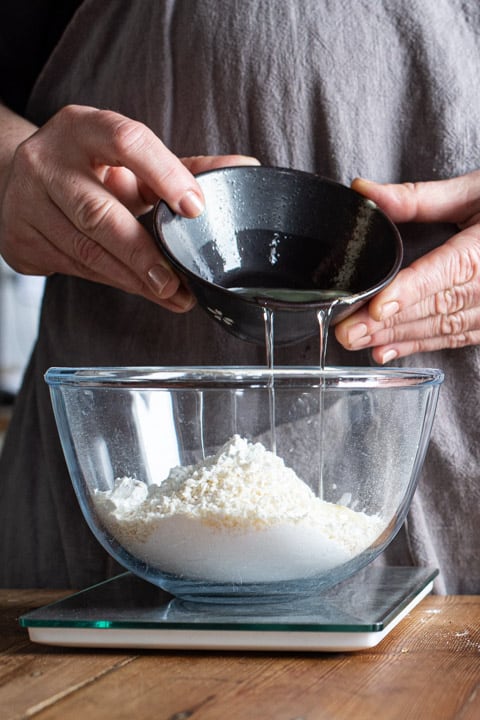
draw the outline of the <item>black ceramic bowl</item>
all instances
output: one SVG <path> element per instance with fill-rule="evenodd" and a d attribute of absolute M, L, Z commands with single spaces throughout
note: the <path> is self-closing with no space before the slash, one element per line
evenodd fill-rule
<path fill-rule="evenodd" d="M 402 258 L 402 242 L 397 228 L 375 204 L 347 187 L 316 175 L 296 170 L 261 166 L 219 168 L 196 176 L 206 199 L 206 209 L 198 218 L 188 219 L 176 214 L 162 201 L 154 209 L 154 233 L 162 252 L 182 276 L 202 307 L 228 330 L 243 339 L 263 344 L 265 340 L 264 306 L 273 308 L 275 345 L 283 345 L 297 342 L 319 333 L 317 314 L 319 308 L 328 306 L 337 298 L 331 314 L 332 325 L 349 315 L 389 283 L 399 270 Z"/>

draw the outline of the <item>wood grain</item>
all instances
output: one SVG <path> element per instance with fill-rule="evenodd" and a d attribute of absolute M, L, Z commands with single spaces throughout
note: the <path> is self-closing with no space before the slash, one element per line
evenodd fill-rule
<path fill-rule="evenodd" d="M 393 720 L 478 720 L 480 716 L 480 596 L 442 597 L 434 596 L 424 599 L 376 649 L 354 653 L 301 653 L 125 652 L 60 649 L 31 644 L 25 630 L 18 626 L 17 619 L 23 612 L 62 596 L 58 591 L 0 591 L 0 717 L 4 720 L 34 718 L 39 720 L 124 718 L 170 720 L 324 720 L 366 719 Z"/>

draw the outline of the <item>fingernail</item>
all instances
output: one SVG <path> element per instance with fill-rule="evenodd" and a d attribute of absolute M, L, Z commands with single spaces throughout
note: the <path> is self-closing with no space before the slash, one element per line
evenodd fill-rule
<path fill-rule="evenodd" d="M 180 289 L 171 299 L 170 297 L 170 302 L 177 307 L 180 311 L 185 311 L 189 310 L 194 307 L 196 302 L 194 297 L 186 290 Z"/>
<path fill-rule="evenodd" d="M 369 194 L 374 186 L 375 188 L 376 183 L 370 180 L 361 177 L 357 177 L 352 181 L 351 186 L 353 190 L 363 195 L 368 197 Z"/>
<path fill-rule="evenodd" d="M 372 341 L 371 335 L 366 335 L 359 338 L 350 343 L 350 348 L 354 350 L 362 348 L 367 346 L 371 344 L 371 339 Z"/>
<path fill-rule="evenodd" d="M 347 340 L 349 344 L 351 344 L 360 339 L 366 337 L 368 330 L 366 323 L 358 323 L 351 326 L 347 332 Z"/>
<path fill-rule="evenodd" d="M 161 295 L 167 284 L 171 281 L 172 277 L 171 272 L 161 265 L 156 265 L 149 269 L 147 274 L 150 281 L 150 285 L 156 294 Z"/>
<path fill-rule="evenodd" d="M 356 188 L 361 187 L 369 188 L 376 183 L 366 178 L 360 177 L 355 177 L 351 184 Z"/>
<path fill-rule="evenodd" d="M 399 303 L 396 301 L 391 301 L 384 304 L 381 309 L 381 319 L 385 319 L 390 317 L 397 313 L 400 309 Z"/>
<path fill-rule="evenodd" d="M 197 193 L 192 190 L 190 190 L 183 196 L 179 202 L 179 208 L 182 214 L 186 215 L 185 216 L 193 218 L 199 216 L 203 212 L 204 208 L 204 204 L 202 200 Z"/>
<path fill-rule="evenodd" d="M 390 349 L 386 351 L 380 356 L 381 362 L 383 364 L 385 364 L 397 358 L 399 356 L 398 355 L 397 351 L 393 349 Z"/>

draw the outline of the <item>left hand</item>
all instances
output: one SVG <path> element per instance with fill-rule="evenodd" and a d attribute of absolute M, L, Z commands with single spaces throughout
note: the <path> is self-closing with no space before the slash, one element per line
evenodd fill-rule
<path fill-rule="evenodd" d="M 372 200 L 395 222 L 444 222 L 457 224 L 460 231 L 441 245 L 400 271 L 394 281 L 371 300 L 369 304 L 334 327 L 337 340 L 346 348 L 352 350 L 371 347 L 374 360 L 381 364 L 415 353 L 480 344 L 480 170 L 463 176 L 443 181 L 383 185 L 360 179 L 353 180 L 352 188 Z"/>

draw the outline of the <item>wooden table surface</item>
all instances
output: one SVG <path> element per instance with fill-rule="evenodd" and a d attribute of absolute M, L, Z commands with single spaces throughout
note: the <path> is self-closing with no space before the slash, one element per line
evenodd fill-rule
<path fill-rule="evenodd" d="M 373 650 L 350 653 L 299 653 L 123 651 L 54 648 L 30 643 L 27 631 L 18 625 L 18 616 L 67 594 L 58 591 L 0 590 L 0 719 L 20 718 L 82 720 L 122 718 L 137 720 L 152 718 L 159 720 L 314 720 L 318 719 L 389 720 L 480 720 L 480 596 L 428 596 Z"/>

